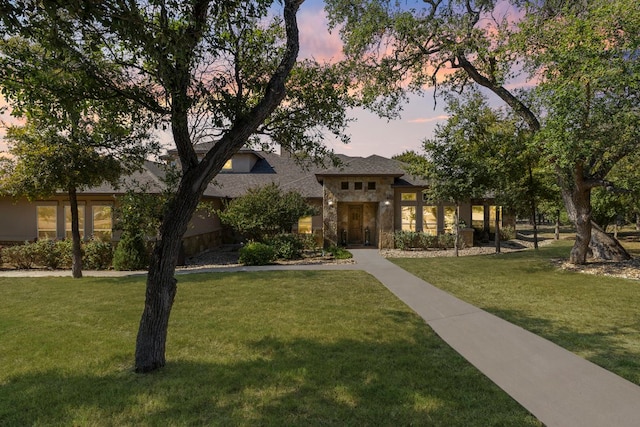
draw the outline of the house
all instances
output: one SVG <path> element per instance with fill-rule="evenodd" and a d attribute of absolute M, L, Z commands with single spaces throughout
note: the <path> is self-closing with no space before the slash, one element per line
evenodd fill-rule
<path fill-rule="evenodd" d="M 393 248 L 393 234 L 400 230 L 440 234 L 452 231 L 455 208 L 451 203 L 429 201 L 424 191 L 429 184 L 424 180 L 407 174 L 401 162 L 375 155 L 364 158 L 338 155 L 342 163 L 340 167 L 324 167 L 299 164 L 293 155 L 285 151 L 277 153 L 243 149 L 234 155 L 204 193 L 203 200 L 215 209 L 223 208 L 224 202 L 241 196 L 250 188 L 276 182 L 284 191 L 297 191 L 319 210 L 319 215 L 301 219 L 293 231 L 300 233 L 313 233 L 319 236 L 325 245 L 362 245 L 383 248 Z M 64 238 L 70 236 L 71 223 L 68 199 L 63 192 L 53 197 L 32 202 L 0 197 L 0 244 L 21 242 L 38 238 Z M 107 185 L 79 192 L 81 235 L 116 241 L 120 238 L 114 231 L 113 211 L 124 188 L 135 182 L 150 193 L 161 193 L 163 185 L 163 167 L 148 161 L 142 171 L 123 178 L 123 184 L 118 189 Z M 222 244 L 227 232 L 215 214 L 208 210 L 196 213 L 182 242 L 187 256 Z M 485 200 L 473 200 L 460 205 L 460 220 L 475 228 L 489 231 L 497 208 Z M 473 227 L 463 229 L 463 236 L 469 245 L 473 243 Z M 178 157 L 170 151 L 164 160 L 171 163 Z M 202 155 L 208 150 L 208 146 L 198 146 L 196 151 Z"/>

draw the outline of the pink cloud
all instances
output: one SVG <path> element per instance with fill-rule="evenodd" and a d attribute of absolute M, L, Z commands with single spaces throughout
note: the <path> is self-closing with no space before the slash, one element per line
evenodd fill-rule
<path fill-rule="evenodd" d="M 437 115 L 439 116 L 429 117 L 424 117 L 407 120 L 407 123 L 418 124 L 422 124 L 426 123 L 437 122 L 445 120 L 446 120 L 450 117 L 447 115 Z"/>
<path fill-rule="evenodd" d="M 299 58 L 312 58 L 320 62 L 329 62 L 338 61 L 344 58 L 342 51 L 342 44 L 337 29 L 329 33 L 326 14 L 322 7 L 312 3 L 310 8 L 302 7 L 298 14 L 298 22 L 300 34 L 301 49 Z"/>

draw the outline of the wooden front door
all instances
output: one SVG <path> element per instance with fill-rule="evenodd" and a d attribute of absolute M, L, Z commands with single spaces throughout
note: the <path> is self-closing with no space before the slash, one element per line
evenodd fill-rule
<path fill-rule="evenodd" d="M 363 227 L 362 229 L 363 221 L 363 208 L 360 204 L 360 206 L 349 206 L 348 212 L 349 212 L 348 239 L 348 244 L 363 244 Z"/>

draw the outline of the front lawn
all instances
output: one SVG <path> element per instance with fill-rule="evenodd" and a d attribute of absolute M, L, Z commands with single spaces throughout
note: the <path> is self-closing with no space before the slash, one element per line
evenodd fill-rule
<path fill-rule="evenodd" d="M 550 246 L 541 247 L 538 253 L 531 251 L 516 253 L 457 258 L 407 259 L 394 259 L 393 262 L 430 283 L 466 301 L 546 338 L 575 353 L 639 385 L 640 383 L 640 281 L 590 275 L 558 270 L 549 259 L 567 257 L 573 241 L 559 241 Z"/>
<path fill-rule="evenodd" d="M 420 425 L 439 426 L 540 425 L 538 421 L 441 341 L 422 320 L 368 274 L 342 270 L 338 272 L 295 272 L 223 273 L 180 276 L 179 288 L 170 324 L 166 368 L 146 376 L 132 373 L 133 350 L 144 293 L 144 278 L 109 279 L 87 278 L 77 281 L 64 278 L 0 279 L 0 425 L 220 425 L 239 426 L 262 425 Z"/>

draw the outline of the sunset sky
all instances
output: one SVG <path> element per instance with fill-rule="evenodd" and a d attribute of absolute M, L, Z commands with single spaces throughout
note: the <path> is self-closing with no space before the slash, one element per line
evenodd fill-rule
<path fill-rule="evenodd" d="M 352 143 L 346 145 L 333 139 L 327 140 L 327 145 L 338 153 L 354 156 L 368 156 L 374 154 L 389 157 L 407 150 L 420 150 L 422 139 L 432 136 L 435 125 L 446 120 L 443 101 L 439 101 L 435 110 L 432 91 L 428 90 L 423 97 L 415 96 L 405 105 L 400 119 L 389 121 L 379 118 L 375 114 L 361 110 L 350 111 L 350 116 L 358 120 L 348 128 Z M 303 3 L 298 14 L 301 45 L 300 58 L 313 57 L 320 61 L 329 60 L 337 60 L 341 58 L 341 43 L 336 31 L 329 33 L 322 0 L 308 0 Z M 6 149 L 6 145 L 0 141 L 0 149 Z"/>

